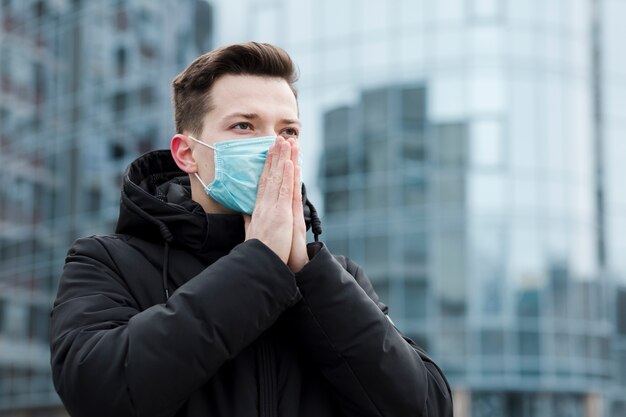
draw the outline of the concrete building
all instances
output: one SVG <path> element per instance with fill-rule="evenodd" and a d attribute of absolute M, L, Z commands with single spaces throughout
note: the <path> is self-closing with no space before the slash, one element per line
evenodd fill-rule
<path fill-rule="evenodd" d="M 65 415 L 51 383 L 48 316 L 67 248 L 78 236 L 111 231 L 117 218 L 121 174 L 129 161 L 145 151 L 167 146 L 173 127 L 169 86 L 172 78 L 195 57 L 213 46 L 213 9 L 204 1 L 151 1 L 3 0 L 0 7 L 0 181 L 0 289 L 0 416 L 44 416 Z"/>

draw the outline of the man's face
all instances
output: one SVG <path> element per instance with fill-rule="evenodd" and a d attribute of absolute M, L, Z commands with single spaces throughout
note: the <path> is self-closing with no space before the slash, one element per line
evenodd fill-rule
<path fill-rule="evenodd" d="M 280 78 L 240 75 L 226 75 L 219 78 L 213 85 L 211 91 L 211 101 L 213 108 L 205 116 L 203 120 L 203 130 L 198 139 L 210 145 L 220 141 L 268 136 L 298 137 L 300 129 L 297 101 L 287 82 Z M 209 184 L 214 178 L 214 151 L 199 144 L 195 144 L 193 154 L 198 165 L 198 173 L 205 183 Z"/>

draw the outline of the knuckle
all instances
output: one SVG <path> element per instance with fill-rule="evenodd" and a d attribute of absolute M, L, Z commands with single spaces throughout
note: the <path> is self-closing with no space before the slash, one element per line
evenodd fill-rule
<path fill-rule="evenodd" d="M 287 185 L 282 184 L 279 191 L 281 195 L 288 195 L 290 192 L 290 187 Z"/>

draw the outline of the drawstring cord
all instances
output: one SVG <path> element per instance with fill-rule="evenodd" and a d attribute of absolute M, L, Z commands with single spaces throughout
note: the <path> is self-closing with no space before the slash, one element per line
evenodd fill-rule
<path fill-rule="evenodd" d="M 159 223 L 160 232 L 164 240 L 164 256 L 162 274 L 162 283 L 165 294 L 165 301 L 169 300 L 168 277 L 168 271 L 169 257 L 170 243 L 173 239 L 173 235 L 164 223 Z"/>
<path fill-rule="evenodd" d="M 162 283 L 165 293 L 165 300 L 167 301 L 169 298 L 168 280 L 168 276 L 167 272 L 168 270 L 169 256 L 169 242 L 165 240 L 164 251 L 164 260 L 162 272 Z"/>
<path fill-rule="evenodd" d="M 309 209 L 310 213 L 310 219 L 311 229 L 314 235 L 314 241 L 317 242 L 319 241 L 319 235 L 322 234 L 321 222 L 318 215 L 316 210 L 312 203 L 307 199 L 305 203 Z"/>

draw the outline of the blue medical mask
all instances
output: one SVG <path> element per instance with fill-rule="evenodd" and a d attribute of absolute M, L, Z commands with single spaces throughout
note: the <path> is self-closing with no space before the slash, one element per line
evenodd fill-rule
<path fill-rule="evenodd" d="M 259 180 L 262 173 L 269 148 L 275 141 L 277 137 L 271 136 L 259 137 L 247 139 L 239 139 L 217 142 L 213 146 L 203 142 L 191 136 L 187 136 L 192 140 L 214 150 L 215 180 L 209 184 L 205 184 L 198 174 L 193 173 L 203 186 L 206 193 L 218 203 L 234 211 L 248 214 L 252 214 L 256 200 Z"/>

